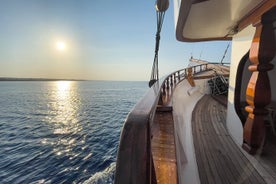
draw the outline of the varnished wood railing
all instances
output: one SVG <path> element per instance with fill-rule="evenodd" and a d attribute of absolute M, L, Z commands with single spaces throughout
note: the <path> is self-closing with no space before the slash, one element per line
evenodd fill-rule
<path fill-rule="evenodd" d="M 155 176 L 152 162 L 151 145 L 151 128 L 154 118 L 157 105 L 166 105 L 168 98 L 170 98 L 172 94 L 173 90 L 177 84 L 187 77 L 188 73 L 188 68 L 179 70 L 161 79 L 154 84 L 140 101 L 136 105 L 134 108 L 129 114 L 125 122 L 121 135 L 119 147 L 117 156 L 117 160 L 115 176 L 115 184 L 122 184 L 135 183 L 139 184 L 144 183 L 152 183 L 156 182 L 154 176 Z M 193 74 L 199 73 L 211 69 L 207 64 L 203 64 L 191 67 Z"/>
<path fill-rule="evenodd" d="M 205 63 L 207 64 L 202 64 L 190 67 L 176 71 L 166 77 L 165 81 L 164 81 L 161 89 L 161 93 L 159 103 L 159 105 L 169 105 L 169 102 L 174 89 L 178 83 L 187 78 L 189 74 L 189 70 L 191 71 L 191 75 L 202 72 L 207 70 L 211 70 L 212 69 L 209 64 Z"/>
<path fill-rule="evenodd" d="M 254 38 L 253 38 L 250 50 L 249 57 L 252 64 L 249 69 L 252 73 L 250 80 L 247 87 L 246 94 L 246 100 L 248 104 L 245 109 L 248 113 L 248 116 L 244 126 L 243 137 L 243 148 L 251 154 L 256 154 L 257 150 L 261 147 L 265 137 L 265 127 L 264 118 L 268 113 L 266 107 L 271 101 L 271 93 L 270 80 L 268 75 L 268 71 L 274 68 L 271 62 L 275 56 L 276 52 L 276 38 L 275 33 L 276 29 L 275 25 L 276 17 L 276 5 L 274 7 L 257 19 L 253 24 L 256 28 Z"/>

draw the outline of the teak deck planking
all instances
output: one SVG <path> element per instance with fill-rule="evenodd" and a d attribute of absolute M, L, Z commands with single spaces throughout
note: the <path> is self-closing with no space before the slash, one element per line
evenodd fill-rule
<path fill-rule="evenodd" d="M 266 183 L 263 179 L 233 141 L 227 131 L 225 126 L 226 108 L 215 100 L 209 95 L 205 95 L 198 103 L 195 108 L 192 115 L 192 125 L 195 151 L 200 179 L 201 183 L 262 183 Z"/>
<path fill-rule="evenodd" d="M 159 184 L 177 184 L 177 176 L 176 155 L 175 148 L 174 129 L 173 118 L 171 110 L 169 111 L 157 111 L 155 117 L 154 123 L 152 129 L 152 137 L 151 146 L 153 158 L 155 172 L 156 178 L 156 182 Z"/>

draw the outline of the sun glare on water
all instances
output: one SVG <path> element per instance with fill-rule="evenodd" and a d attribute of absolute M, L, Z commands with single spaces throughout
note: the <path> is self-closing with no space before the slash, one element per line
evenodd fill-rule
<path fill-rule="evenodd" d="M 64 51 L 66 48 L 66 43 L 62 41 L 57 41 L 56 44 L 56 49 L 60 51 Z"/>

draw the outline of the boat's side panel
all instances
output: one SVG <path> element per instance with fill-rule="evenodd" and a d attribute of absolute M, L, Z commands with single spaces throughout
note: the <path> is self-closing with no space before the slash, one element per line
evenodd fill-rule
<path fill-rule="evenodd" d="M 243 128 L 241 122 L 236 113 L 234 107 L 234 99 L 235 83 L 238 65 L 243 56 L 247 53 L 250 48 L 252 39 L 254 35 L 255 27 L 254 29 L 251 25 L 233 37 L 232 47 L 231 60 L 230 74 L 229 83 L 228 102 L 227 123 L 227 128 L 231 135 L 238 144 L 241 145 L 243 140 Z"/>
<path fill-rule="evenodd" d="M 121 134 L 117 157 L 115 177 L 115 184 L 134 183 L 140 184 L 141 183 L 148 183 L 154 180 L 151 171 L 152 168 L 150 142 L 151 138 L 150 131 L 150 127 L 154 116 L 160 93 L 161 86 L 158 81 L 153 85 L 142 99 L 138 102 L 134 108 L 129 114 L 126 120 L 123 128 Z M 161 79 L 160 83 L 163 84 L 163 79 Z"/>

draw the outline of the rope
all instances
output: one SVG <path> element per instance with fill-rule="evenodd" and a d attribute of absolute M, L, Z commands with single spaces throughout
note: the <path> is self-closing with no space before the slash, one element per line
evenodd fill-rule
<path fill-rule="evenodd" d="M 157 23 L 156 41 L 155 47 L 155 51 L 154 60 L 151 73 L 151 77 L 149 83 L 149 87 L 151 87 L 158 79 L 159 81 L 159 77 L 158 62 L 158 55 L 160 39 L 160 35 L 164 19 L 165 13 L 165 11 L 163 12 L 156 11 Z"/>
<path fill-rule="evenodd" d="M 223 65 L 223 61 L 225 57 L 227 52 L 230 45 L 230 42 L 229 42 L 223 56 L 220 63 L 222 64 L 220 65 Z"/>

